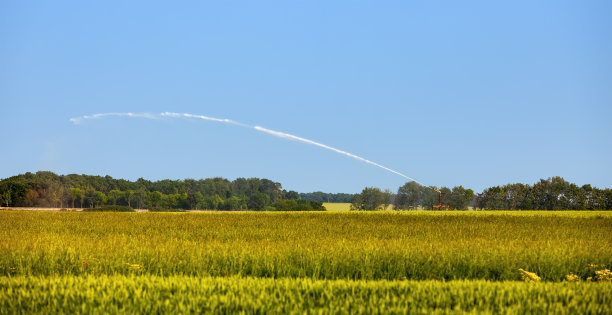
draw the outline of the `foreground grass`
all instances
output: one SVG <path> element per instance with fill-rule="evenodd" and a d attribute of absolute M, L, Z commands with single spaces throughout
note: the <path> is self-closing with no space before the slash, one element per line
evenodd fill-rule
<path fill-rule="evenodd" d="M 0 313 L 144 313 L 148 314 L 163 313 L 171 314 L 212 312 L 217 313 L 319 313 L 457 313 L 466 312 L 489 313 L 525 313 L 610 314 L 612 310 L 612 283 L 541 283 L 470 281 L 366 281 L 252 278 L 199 278 L 179 276 L 164 277 L 150 276 L 65 276 L 41 278 L 17 277 L 0 277 Z"/>
<path fill-rule="evenodd" d="M 603 269 L 612 267 L 612 214 L 604 212 L 394 212 L 247 213 L 91 213 L 2 211 L 0 215 L 0 276 L 119 275 L 159 275 L 279 277 L 325 279 L 449 280 L 458 279 L 520 280 L 519 267 L 534 272 L 545 281 L 562 281 L 567 274 L 573 273 L 584 279 L 593 275 L 594 268 Z"/>

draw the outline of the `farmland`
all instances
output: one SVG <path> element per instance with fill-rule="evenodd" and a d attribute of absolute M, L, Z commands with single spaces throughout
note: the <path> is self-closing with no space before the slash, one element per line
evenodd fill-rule
<path fill-rule="evenodd" d="M 580 313 L 610 313 L 612 309 L 611 303 L 612 287 L 609 283 L 538 283 L 471 281 L 370 281 L 215 277 L 198 278 L 179 276 L 115 276 L 85 277 L 68 276 L 43 278 L 0 278 L 0 314 L 9 310 L 19 310 L 24 313 L 170 313 L 174 314 L 203 312 L 234 313 L 238 312 L 261 313 L 267 312 L 282 313 L 324 312 L 329 313 L 422 313 L 445 312 Z"/>
<path fill-rule="evenodd" d="M 220 311 L 257 310 L 296 311 L 323 307 L 322 300 L 333 310 L 370 312 L 376 309 L 424 311 L 454 309 L 460 304 L 462 310 L 495 311 L 501 305 L 532 308 L 516 310 L 553 310 L 557 307 L 582 311 L 609 312 L 611 283 L 584 282 L 598 270 L 612 267 L 612 213 L 589 211 L 554 212 L 540 211 L 508 212 L 428 212 L 420 211 L 272 213 L 242 212 L 180 213 L 96 213 L 1 211 L 0 217 L 0 305 L 3 310 L 20 310 L 29 300 L 51 301 L 32 311 L 53 312 L 52 306 L 68 299 L 89 311 L 115 291 L 133 303 L 133 311 L 169 310 L 178 312 L 196 308 Z M 519 268 L 534 272 L 543 280 L 539 284 L 522 283 Z M 584 281 L 569 284 L 565 279 L 570 272 Z M 160 303 L 147 306 L 136 304 L 138 300 L 153 299 Z M 265 303 L 258 306 L 248 299 L 235 302 L 237 294 Z M 521 301 L 529 298 L 535 303 L 525 307 Z M 200 297 L 194 300 L 181 297 L 182 293 Z M 203 294 L 211 297 L 202 301 Z M 569 295 L 582 297 L 568 299 Z"/>
<path fill-rule="evenodd" d="M 350 209 L 351 203 L 323 203 L 323 205 L 327 211 L 349 211 Z M 393 205 L 387 205 L 385 210 L 391 210 L 393 209 Z"/>

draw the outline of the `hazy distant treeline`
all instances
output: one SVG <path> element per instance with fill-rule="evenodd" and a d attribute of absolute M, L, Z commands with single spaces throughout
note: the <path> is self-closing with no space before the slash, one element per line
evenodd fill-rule
<path fill-rule="evenodd" d="M 41 207 L 78 208 L 91 208 L 103 205 L 119 205 L 137 208 L 160 209 L 259 210 L 324 210 L 321 202 L 302 200 L 297 192 L 283 190 L 281 184 L 267 179 L 251 178 L 239 178 L 233 181 L 221 178 L 149 181 L 141 178 L 135 181 L 116 179 L 109 176 L 105 177 L 73 174 L 67 175 L 58 175 L 51 172 L 40 171 L 36 173 L 28 173 L 8 178 L 0 181 L 0 204 L 9 207 L 36 206 Z"/>
<path fill-rule="evenodd" d="M 340 203 L 351 203 L 355 194 L 339 193 L 326 193 L 319 191 L 316 192 L 306 193 L 300 193 L 300 197 L 303 199 L 321 202 Z"/>

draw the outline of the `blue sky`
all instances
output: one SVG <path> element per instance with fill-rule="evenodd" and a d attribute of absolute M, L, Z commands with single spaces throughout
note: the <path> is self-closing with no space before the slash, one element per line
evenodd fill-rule
<path fill-rule="evenodd" d="M 610 1 L 412 1 L 200 2 L 122 2 L 2 1 L 0 9 L 0 179 L 29 171 L 48 170 L 61 174 L 84 173 L 131 179 L 158 179 L 262 177 L 281 182 L 284 188 L 300 191 L 357 192 L 367 185 L 396 190 L 406 179 L 374 166 L 318 147 L 223 123 L 189 119 L 148 119 L 113 116 L 74 124 L 68 119 L 97 113 L 120 112 L 148 113 L 179 112 L 229 119 L 288 133 L 347 151 L 408 175 L 427 185 L 469 187 L 479 191 L 488 186 L 517 182 L 532 183 L 551 176 L 561 176 L 580 185 L 589 183 L 599 187 L 612 187 L 612 22 Z"/>

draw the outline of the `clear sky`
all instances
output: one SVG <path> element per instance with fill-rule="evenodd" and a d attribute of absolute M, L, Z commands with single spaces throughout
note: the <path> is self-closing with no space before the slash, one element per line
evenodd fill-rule
<path fill-rule="evenodd" d="M 612 186 L 612 1 L 357 1 L 209 1 L 182 2 L 132 1 L 1 1 L 0 6 L 0 179 L 29 171 L 48 170 L 61 174 L 80 173 L 131 179 L 158 179 L 262 177 L 283 183 L 284 188 L 300 191 L 357 192 L 367 185 L 395 190 L 407 179 L 370 164 L 319 147 L 228 124 L 198 119 L 153 119 L 111 116 L 75 124 L 69 118 L 99 113 L 120 112 L 146 113 L 177 112 L 223 118 L 284 132 L 355 154 L 414 178 L 427 185 L 468 187 L 480 191 L 485 187 L 513 182 L 533 183 L 544 177 L 561 176 L 580 185 Z"/>

